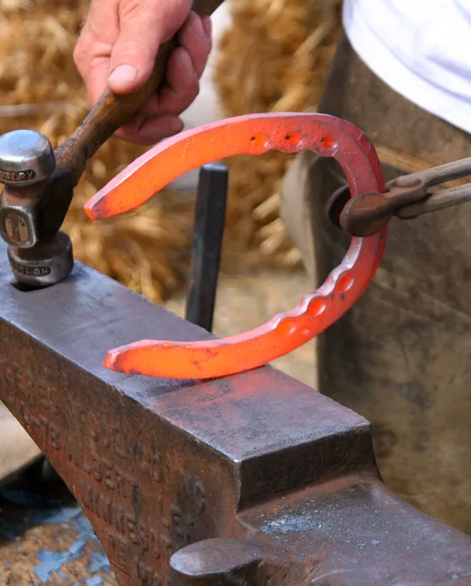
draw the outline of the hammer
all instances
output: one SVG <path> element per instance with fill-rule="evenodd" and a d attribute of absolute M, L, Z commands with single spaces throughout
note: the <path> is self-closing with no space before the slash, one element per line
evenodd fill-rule
<path fill-rule="evenodd" d="M 144 86 L 129 95 L 116 95 L 106 89 L 95 106 L 69 138 L 54 151 L 47 136 L 32 130 L 17 130 L 0 136 L 0 183 L 5 184 L 0 201 L 0 235 L 7 242 L 9 262 L 18 285 L 34 289 L 50 286 L 65 279 L 72 269 L 74 264 L 72 244 L 69 236 L 60 230 L 73 197 L 73 191 L 85 169 L 87 163 L 108 138 L 135 115 L 163 82 L 168 57 L 177 44 L 176 36 L 160 47 L 152 74 Z M 224 0 L 194 0 L 193 9 L 199 16 L 211 15 Z"/>

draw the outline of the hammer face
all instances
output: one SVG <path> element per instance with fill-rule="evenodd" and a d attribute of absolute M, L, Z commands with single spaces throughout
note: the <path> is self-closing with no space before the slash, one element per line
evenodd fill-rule
<path fill-rule="evenodd" d="M 47 287 L 62 281 L 68 276 L 74 265 L 72 244 L 68 235 L 59 230 L 51 239 L 42 241 L 30 248 L 8 247 L 8 256 L 9 262 L 19 288 L 30 289 L 37 289 Z"/>

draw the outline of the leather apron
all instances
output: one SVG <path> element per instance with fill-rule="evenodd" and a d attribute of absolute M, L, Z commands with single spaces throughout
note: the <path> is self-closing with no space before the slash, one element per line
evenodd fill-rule
<path fill-rule="evenodd" d="M 372 422 L 376 457 L 383 479 L 398 494 L 424 511 L 471 534 L 471 203 L 410 220 L 392 219 L 382 264 L 365 294 L 347 314 L 318 338 L 318 378 L 320 391 L 363 415 Z M 319 111 L 349 120 L 366 133 L 378 149 L 387 181 L 397 175 L 471 155 L 471 136 L 415 106 L 385 85 L 360 61 L 344 36 L 339 45 L 320 106 Z M 344 181 L 341 171 L 332 161 L 304 151 L 295 160 L 284 180 L 282 198 L 282 216 L 290 236 L 303 252 L 304 263 L 318 285 L 345 254 L 349 237 L 327 223 L 323 211 L 326 200 Z"/>

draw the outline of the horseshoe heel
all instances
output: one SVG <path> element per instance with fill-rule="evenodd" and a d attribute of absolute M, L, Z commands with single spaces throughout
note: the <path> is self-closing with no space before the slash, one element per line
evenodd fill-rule
<path fill-rule="evenodd" d="M 233 118 L 184 132 L 157 145 L 126 168 L 86 204 L 85 209 L 90 219 L 99 220 L 135 209 L 180 175 L 213 161 L 241 154 L 259 155 L 271 150 L 293 153 L 309 149 L 322 156 L 335 158 L 341 165 L 348 181 L 351 198 L 368 191 L 385 192 L 384 182 L 379 161 L 373 145 L 359 129 L 346 121 L 325 115 L 288 113 L 252 115 Z M 386 237 L 386 229 L 368 238 L 352 238 L 347 254 L 317 291 L 306 294 L 294 309 L 277 315 L 263 325 L 241 334 L 209 341 L 181 342 L 157 340 L 142 340 L 108 351 L 104 363 L 107 368 L 124 373 L 179 379 L 202 379 L 215 378 L 253 369 L 288 353 L 312 339 L 340 318 L 360 297 L 373 277 L 381 259 Z"/>

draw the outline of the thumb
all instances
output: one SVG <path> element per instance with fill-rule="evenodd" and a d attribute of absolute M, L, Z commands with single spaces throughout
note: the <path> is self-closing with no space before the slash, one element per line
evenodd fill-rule
<path fill-rule="evenodd" d="M 155 0 L 129 3 L 133 7 L 126 11 L 126 0 L 122 0 L 119 18 L 119 24 L 120 32 L 111 52 L 110 61 L 110 74 L 108 78 L 108 87 L 115 94 L 125 94 L 133 91 L 144 85 L 152 71 L 159 46 L 178 30 L 184 21 L 191 7 L 191 3 L 177 1 L 172 3 Z M 168 9 L 169 4 L 173 10 Z M 161 10 L 165 6 L 167 10 Z"/>
<path fill-rule="evenodd" d="M 110 73 L 108 79 L 108 87 L 115 94 L 126 94 L 142 86 L 150 76 L 161 39 L 158 30 L 149 35 L 149 31 L 141 30 L 146 28 L 136 17 L 124 22 L 110 57 Z"/>

